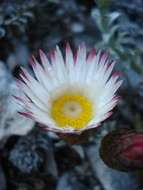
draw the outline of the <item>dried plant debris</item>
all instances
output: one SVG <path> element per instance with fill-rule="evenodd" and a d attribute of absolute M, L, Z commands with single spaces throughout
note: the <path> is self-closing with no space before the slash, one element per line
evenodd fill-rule
<path fill-rule="evenodd" d="M 58 174 L 57 173 L 56 165 L 54 161 L 54 157 L 52 147 L 52 145 L 49 138 L 48 139 L 48 135 L 44 133 L 37 130 L 24 137 L 21 137 L 10 153 L 10 157 L 9 158 L 13 165 L 23 173 L 29 173 L 40 170 L 41 173 L 46 173 L 51 175 L 55 177 L 57 177 Z M 43 166 L 44 163 L 44 168 Z"/>

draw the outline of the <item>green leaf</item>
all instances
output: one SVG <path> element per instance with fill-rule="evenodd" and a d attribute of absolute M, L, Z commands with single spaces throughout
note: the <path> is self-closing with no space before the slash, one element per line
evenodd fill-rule
<path fill-rule="evenodd" d="M 110 7 L 111 0 L 96 0 L 97 5 L 98 7 L 101 11 L 102 12 L 107 12 L 109 9 L 109 5 Z"/>
<path fill-rule="evenodd" d="M 110 13 L 108 17 L 109 17 L 109 25 L 112 25 L 114 21 L 118 19 L 119 18 L 121 14 L 118 12 L 112 12 L 114 13 Z"/>

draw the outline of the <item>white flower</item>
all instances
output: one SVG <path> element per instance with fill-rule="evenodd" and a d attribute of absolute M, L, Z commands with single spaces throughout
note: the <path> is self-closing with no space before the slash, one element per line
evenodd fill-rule
<path fill-rule="evenodd" d="M 115 94 L 122 82 L 117 73 L 111 75 L 115 62 L 108 59 L 108 55 L 99 51 L 98 52 L 94 49 L 88 54 L 87 54 L 85 45 L 80 45 L 75 56 L 74 56 L 68 43 L 66 47 L 65 60 L 58 46 L 50 56 L 50 62 L 46 56 L 40 49 L 41 66 L 33 56 L 31 63 L 36 78 L 32 77 L 25 69 L 22 69 L 21 78 L 18 83 L 24 95 L 23 98 L 17 97 L 18 102 L 26 108 L 26 112 L 20 113 L 33 119 L 38 122 L 44 125 L 47 130 L 62 133 L 80 133 L 85 130 L 99 126 L 100 123 L 111 115 L 111 111 L 115 106 L 119 98 Z"/>

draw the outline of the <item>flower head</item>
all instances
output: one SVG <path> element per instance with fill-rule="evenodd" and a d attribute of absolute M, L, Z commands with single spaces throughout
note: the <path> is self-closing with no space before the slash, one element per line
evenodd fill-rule
<path fill-rule="evenodd" d="M 118 170 L 125 171 L 135 170 L 139 169 L 143 169 L 143 132 L 137 132 L 131 129 L 127 129 L 122 128 L 124 129 L 119 129 L 111 132 L 104 137 L 101 144 L 100 151 L 100 155 L 104 162 L 110 167 Z"/>
<path fill-rule="evenodd" d="M 67 45 L 64 59 L 58 46 L 50 56 L 50 61 L 44 53 L 40 50 L 41 65 L 33 56 L 31 63 L 35 76 L 33 77 L 24 69 L 22 67 L 21 78 L 18 83 L 24 95 L 23 98 L 16 97 L 19 102 L 26 108 L 26 112 L 20 113 L 31 118 L 44 125 L 47 130 L 62 133 L 80 133 L 85 130 L 97 127 L 101 122 L 111 115 L 111 111 L 117 103 L 118 99 L 115 94 L 122 82 L 119 78 L 118 73 L 111 75 L 115 62 L 108 59 L 108 55 L 99 51 L 98 52 L 94 49 L 88 54 L 87 54 L 85 45 L 80 45 L 75 56 L 74 56 L 68 43 Z"/>

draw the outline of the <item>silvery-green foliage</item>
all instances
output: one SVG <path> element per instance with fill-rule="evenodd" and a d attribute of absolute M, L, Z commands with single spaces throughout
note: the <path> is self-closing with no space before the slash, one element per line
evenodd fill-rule
<path fill-rule="evenodd" d="M 99 9 L 95 9 L 92 13 L 92 16 L 95 18 L 96 24 L 98 28 L 101 33 L 101 40 L 96 44 L 99 48 L 104 47 L 108 49 L 108 51 L 114 55 L 118 56 L 117 48 L 120 52 L 123 52 L 124 50 L 123 43 L 128 40 L 129 41 L 127 36 L 129 35 L 125 32 L 121 32 L 120 30 L 120 26 L 118 22 L 117 24 L 116 22 L 119 18 L 122 15 L 118 12 L 114 12 L 110 13 L 108 12 L 104 12 Z"/>
<path fill-rule="evenodd" d="M 118 59 L 123 63 L 122 66 L 127 72 L 128 70 L 129 69 L 134 69 L 137 73 L 142 74 L 143 74 L 143 68 L 141 65 L 141 56 L 142 50 L 137 47 L 135 42 L 132 38 L 132 37 L 128 31 L 123 31 L 121 25 L 121 18 L 125 16 L 120 12 L 116 11 L 112 12 L 109 11 L 110 0 L 100 0 L 102 1 L 98 1 L 97 6 L 98 4 L 98 8 L 92 11 L 92 16 L 94 19 L 97 27 L 100 33 L 100 39 L 96 45 L 99 48 L 103 48 L 107 49 L 109 53 Z"/>

